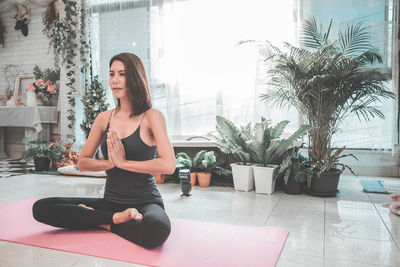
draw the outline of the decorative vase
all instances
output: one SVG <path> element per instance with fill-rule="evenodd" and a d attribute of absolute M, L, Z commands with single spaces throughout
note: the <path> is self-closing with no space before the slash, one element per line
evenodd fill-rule
<path fill-rule="evenodd" d="M 340 191 L 336 188 L 338 188 L 338 184 L 341 172 L 341 170 L 332 168 L 330 171 L 322 173 L 320 177 L 318 179 L 316 172 L 313 172 L 313 176 L 311 182 L 310 188 L 307 188 L 306 192 L 311 195 L 315 196 L 328 197 L 334 197 Z"/>
<path fill-rule="evenodd" d="M 202 172 L 198 172 L 197 175 L 198 182 L 200 187 L 208 187 L 210 184 L 212 173 Z"/>
<path fill-rule="evenodd" d="M 234 164 L 230 164 L 232 171 L 233 181 L 234 185 L 234 189 L 238 191 L 243 191 L 247 192 L 253 190 L 254 188 L 254 175 L 252 166 L 250 164 L 236 163 L 232 163 Z"/>
<path fill-rule="evenodd" d="M 34 158 L 35 171 L 49 171 L 50 163 L 50 159 L 46 157 L 36 157 L 38 158 Z"/>
<path fill-rule="evenodd" d="M 191 173 L 190 174 L 191 183 L 192 187 L 195 186 L 197 177 L 197 173 L 195 172 Z"/>
<path fill-rule="evenodd" d="M 36 93 L 34 92 L 27 91 L 27 106 L 29 106 L 34 107 L 32 106 L 37 106 L 37 102 Z"/>

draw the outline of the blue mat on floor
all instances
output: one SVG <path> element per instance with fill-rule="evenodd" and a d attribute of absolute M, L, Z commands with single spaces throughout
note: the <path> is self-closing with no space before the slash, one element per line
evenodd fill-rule
<path fill-rule="evenodd" d="M 383 186 L 381 181 L 379 180 L 360 180 L 360 182 L 364 189 L 363 190 L 364 192 L 375 193 L 382 193 L 387 194 L 388 192 Z"/>

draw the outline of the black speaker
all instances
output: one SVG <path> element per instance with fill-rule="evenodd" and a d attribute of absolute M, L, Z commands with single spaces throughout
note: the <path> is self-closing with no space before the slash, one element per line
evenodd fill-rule
<path fill-rule="evenodd" d="M 190 173 L 190 169 L 180 169 L 179 172 L 178 176 L 180 181 L 182 193 L 181 197 L 182 196 L 190 196 L 189 192 L 190 192 L 192 188 L 191 186 Z"/>

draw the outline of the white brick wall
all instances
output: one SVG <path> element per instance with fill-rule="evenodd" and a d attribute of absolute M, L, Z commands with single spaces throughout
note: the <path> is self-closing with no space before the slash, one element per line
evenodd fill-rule
<path fill-rule="evenodd" d="M 7 12 L 0 13 L 0 16 L 6 28 L 5 41 L 5 47 L 0 46 L 0 71 L 2 71 L 7 64 L 12 64 L 19 65 L 21 70 L 21 74 L 32 74 L 33 66 L 36 64 L 43 68 L 54 66 L 53 53 L 48 48 L 49 42 L 42 32 L 43 28 L 42 19 L 42 14 L 47 9 L 30 3 L 31 12 L 30 17 L 30 22 L 28 26 L 29 32 L 27 37 L 23 36 L 21 32 L 14 29 L 15 24 L 14 13 L 14 9 Z M 60 105 L 61 109 L 58 125 L 54 125 L 51 130 L 51 135 L 53 139 L 57 139 L 61 136 L 63 139 L 69 132 L 66 110 L 68 110 L 68 102 L 65 91 L 69 89 L 65 85 L 66 81 L 65 76 L 65 71 L 61 68 L 60 96 L 59 100 L 61 101 Z M 18 129 L 14 128 L 10 128 L 6 133 L 5 139 L 6 147 L 6 151 L 14 157 L 23 151 L 14 151 L 18 147 L 18 141 L 10 136 Z M 0 77 L 0 95 L 4 95 L 7 84 L 2 74 Z M 60 15 L 63 14 L 63 10 L 61 10 Z M 60 2 L 62 6 L 62 1 L 58 1 Z"/>

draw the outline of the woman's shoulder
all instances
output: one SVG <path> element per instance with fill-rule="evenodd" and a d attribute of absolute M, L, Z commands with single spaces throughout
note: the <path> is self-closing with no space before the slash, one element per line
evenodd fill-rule
<path fill-rule="evenodd" d="M 97 118 L 102 121 L 106 120 L 108 123 L 109 117 L 110 119 L 111 114 L 113 111 L 113 109 L 109 110 L 107 110 L 102 112 L 97 115 Z"/>
<path fill-rule="evenodd" d="M 112 108 L 111 110 L 107 110 L 102 112 L 97 115 L 96 120 L 100 124 L 102 129 L 104 130 L 106 127 L 113 110 Z"/>
<path fill-rule="evenodd" d="M 161 111 L 155 108 L 151 108 L 146 111 L 146 117 L 151 121 L 157 121 L 161 119 L 164 119 L 164 117 Z"/>

